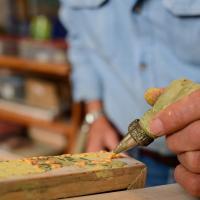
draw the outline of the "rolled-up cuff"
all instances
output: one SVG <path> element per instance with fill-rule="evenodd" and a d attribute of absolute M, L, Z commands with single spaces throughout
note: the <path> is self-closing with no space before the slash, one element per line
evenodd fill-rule
<path fill-rule="evenodd" d="M 76 102 L 83 101 L 100 100 L 102 99 L 102 92 L 100 86 L 100 85 L 92 83 L 93 82 L 85 82 L 83 83 L 74 83 L 73 88 L 73 97 L 74 101 L 78 101 Z"/>

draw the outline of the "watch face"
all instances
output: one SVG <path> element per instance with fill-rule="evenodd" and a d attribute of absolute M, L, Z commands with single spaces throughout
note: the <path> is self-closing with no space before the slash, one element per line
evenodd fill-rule
<path fill-rule="evenodd" d="M 100 111 L 96 111 L 89 113 L 86 114 L 85 119 L 86 122 L 91 125 L 93 123 L 100 117 L 104 114 L 103 113 L 101 109 Z"/>
<path fill-rule="evenodd" d="M 92 124 L 94 121 L 94 116 L 91 114 L 87 114 L 85 119 L 88 124 Z"/>

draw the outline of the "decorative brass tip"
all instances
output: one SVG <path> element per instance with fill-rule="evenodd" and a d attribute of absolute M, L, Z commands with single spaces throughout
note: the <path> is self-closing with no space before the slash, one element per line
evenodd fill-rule
<path fill-rule="evenodd" d="M 147 134 L 141 126 L 139 122 L 139 119 L 136 119 L 130 124 L 128 128 L 128 132 L 126 136 L 124 138 L 116 148 L 113 152 L 116 153 L 120 153 L 128 150 L 137 146 L 146 146 L 150 144 L 150 143 L 154 141 L 154 139 Z"/>
<path fill-rule="evenodd" d="M 136 141 L 138 145 L 142 146 L 146 146 L 153 142 L 154 140 L 154 138 L 153 138 L 147 133 L 146 132 L 140 124 L 140 120 L 138 119 L 135 120 L 131 123 L 130 124 L 128 128 L 128 134 L 130 134 L 135 141 Z"/>

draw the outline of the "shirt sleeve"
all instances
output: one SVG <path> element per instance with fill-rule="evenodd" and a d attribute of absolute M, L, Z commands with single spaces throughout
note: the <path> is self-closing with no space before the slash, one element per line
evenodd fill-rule
<path fill-rule="evenodd" d="M 77 10 L 74 11 L 67 3 L 67 0 L 61 1 L 61 5 L 59 13 L 61 21 L 64 26 L 68 32 L 67 40 L 69 43 L 68 57 L 70 62 L 72 66 L 72 74 L 71 79 L 72 77 L 73 93 L 73 97 L 75 101 L 84 101 L 97 100 L 101 99 L 101 93 L 102 93 L 100 76 L 99 75 L 95 68 L 95 61 L 94 56 L 92 59 L 93 54 L 92 50 L 88 44 L 88 33 L 86 33 L 82 19 L 80 21 L 80 15 L 77 15 Z"/>

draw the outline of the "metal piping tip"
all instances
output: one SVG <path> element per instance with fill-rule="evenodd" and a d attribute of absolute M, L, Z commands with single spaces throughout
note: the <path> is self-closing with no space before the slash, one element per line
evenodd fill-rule
<path fill-rule="evenodd" d="M 138 145 L 136 141 L 132 138 L 130 134 L 127 134 L 125 137 L 120 143 L 114 150 L 113 152 L 117 154 L 128 150 L 137 146 Z"/>
<path fill-rule="evenodd" d="M 152 142 L 153 142 L 154 139 L 147 134 L 146 134 L 145 130 L 141 127 L 138 119 L 136 119 L 129 125 L 128 132 L 126 136 L 124 138 L 116 148 L 113 152 L 117 154 L 128 150 L 135 147 L 139 145 L 140 146 L 146 146 Z"/>

